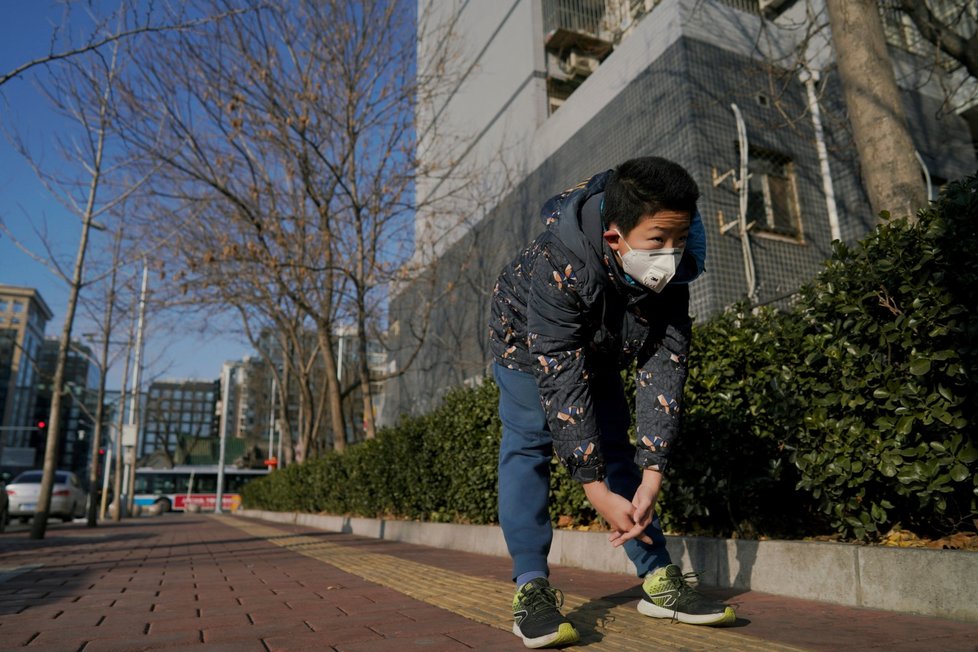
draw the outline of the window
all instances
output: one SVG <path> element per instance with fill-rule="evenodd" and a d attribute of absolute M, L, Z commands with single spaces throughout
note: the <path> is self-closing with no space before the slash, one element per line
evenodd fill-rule
<path fill-rule="evenodd" d="M 766 232 L 801 239 L 802 235 L 800 213 L 796 190 L 793 162 L 787 156 L 757 148 L 750 147 L 747 218 L 749 222 L 754 222 L 754 228 Z"/>
<path fill-rule="evenodd" d="M 7 300 L 4 300 L 0 299 L 0 312 L 5 312 L 9 309 L 9 304 Z"/>
<path fill-rule="evenodd" d="M 18 313 L 22 313 L 24 310 L 24 304 L 18 301 L 14 301 L 13 304 L 13 312 Z"/>

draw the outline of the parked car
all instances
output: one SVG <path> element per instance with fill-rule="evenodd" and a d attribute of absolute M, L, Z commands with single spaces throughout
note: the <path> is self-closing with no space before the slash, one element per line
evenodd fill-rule
<path fill-rule="evenodd" d="M 9 519 L 9 501 L 5 489 L 6 483 L 9 478 L 7 472 L 0 475 L 0 488 L 0 533 L 4 532 L 7 523 Z"/>
<path fill-rule="evenodd" d="M 55 472 L 55 482 L 52 488 L 49 516 L 59 517 L 66 522 L 85 515 L 87 495 L 77 477 L 74 473 L 60 470 Z M 8 500 L 8 510 L 10 518 L 18 517 L 24 523 L 35 513 L 41 486 L 43 472 L 39 470 L 21 472 L 6 488 L 5 493 Z"/>

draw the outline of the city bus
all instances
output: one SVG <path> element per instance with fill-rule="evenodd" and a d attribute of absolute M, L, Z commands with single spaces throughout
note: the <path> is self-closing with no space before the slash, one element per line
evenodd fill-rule
<path fill-rule="evenodd" d="M 213 511 L 216 505 L 218 469 L 218 465 L 178 466 L 169 469 L 137 468 L 135 474 L 134 503 L 145 507 L 155 504 L 160 504 L 163 511 L 184 511 L 188 505 L 199 505 L 202 511 Z M 231 511 L 235 510 L 241 505 L 240 489 L 252 479 L 266 475 L 269 471 L 265 469 L 242 469 L 225 465 L 224 474 L 224 490 L 222 500 L 222 510 Z"/>

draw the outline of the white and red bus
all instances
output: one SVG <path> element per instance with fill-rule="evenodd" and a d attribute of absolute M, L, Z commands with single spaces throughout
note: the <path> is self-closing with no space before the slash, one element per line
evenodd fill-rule
<path fill-rule="evenodd" d="M 184 511 L 187 505 L 195 504 L 200 506 L 201 511 L 213 511 L 216 505 L 218 469 L 218 465 L 178 466 L 169 469 L 137 468 L 135 474 L 134 503 L 143 506 L 160 503 L 165 511 Z M 238 508 L 241 502 L 240 489 L 248 482 L 257 477 L 267 475 L 269 471 L 265 469 L 241 469 L 225 465 L 224 474 L 224 487 L 222 499 L 222 510 L 232 511 Z"/>

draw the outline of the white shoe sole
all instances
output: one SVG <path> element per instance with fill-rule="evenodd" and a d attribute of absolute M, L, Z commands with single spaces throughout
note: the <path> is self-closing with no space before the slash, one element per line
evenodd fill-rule
<path fill-rule="evenodd" d="M 731 607 L 725 607 L 724 612 L 708 614 L 692 614 L 680 613 L 668 608 L 660 607 L 642 598 L 638 604 L 637 610 L 644 615 L 656 618 L 663 618 L 674 619 L 682 623 L 698 625 L 724 625 L 733 623 L 736 619 L 736 615 Z"/>
<path fill-rule="evenodd" d="M 513 629 L 513 633 L 521 638 L 527 648 L 533 649 L 563 645 L 577 642 L 580 638 L 578 633 L 572 624 L 566 622 L 561 624 L 556 632 L 544 636 L 533 638 L 529 638 L 523 635 L 518 624 L 514 622 Z"/>

